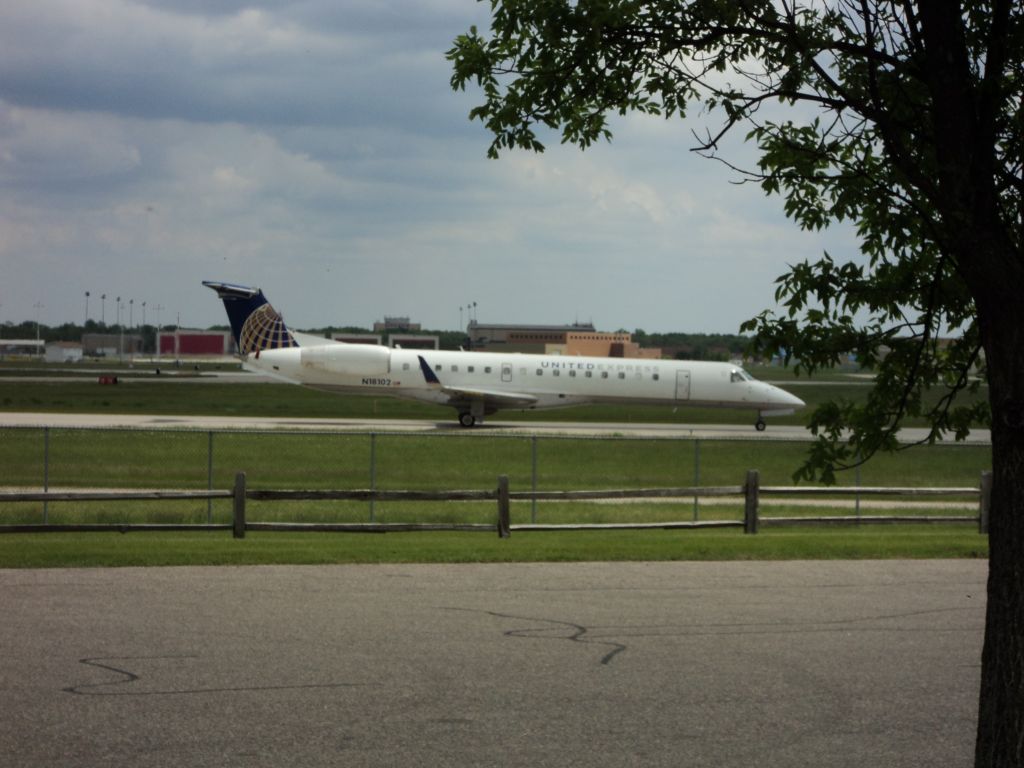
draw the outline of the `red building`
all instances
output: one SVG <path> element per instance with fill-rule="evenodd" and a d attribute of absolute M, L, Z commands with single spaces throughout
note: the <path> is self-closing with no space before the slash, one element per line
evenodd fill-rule
<path fill-rule="evenodd" d="M 236 347 L 230 331 L 211 331 L 184 329 L 178 329 L 172 332 L 159 332 L 158 337 L 158 348 L 160 356 L 186 357 L 210 355 L 219 356 L 231 355 L 235 353 Z"/>

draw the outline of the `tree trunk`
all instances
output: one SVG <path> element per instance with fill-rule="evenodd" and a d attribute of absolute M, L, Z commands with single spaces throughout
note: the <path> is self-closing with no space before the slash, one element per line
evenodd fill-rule
<path fill-rule="evenodd" d="M 917 2 L 925 48 L 925 70 L 931 98 L 929 133 L 935 138 L 936 186 L 926 190 L 939 214 L 939 245 L 955 259 L 957 270 L 974 299 L 981 342 L 985 352 L 992 418 L 993 483 L 989 527 L 989 574 L 976 749 L 977 768 L 1024 766 L 1024 296 L 1024 261 L 1013 215 L 1006 210 L 1009 200 L 996 184 L 997 170 L 1004 162 L 996 154 L 996 125 L 1003 117 L 999 103 L 978 79 L 969 54 L 963 10 L 958 2 Z M 990 37 L 990 52 L 1003 50 L 1002 29 L 993 27 Z M 1001 4 L 1004 21 L 1009 7 Z M 989 16 L 995 25 L 997 13 Z"/>
<path fill-rule="evenodd" d="M 979 715 L 976 748 L 976 767 L 991 768 L 1024 765 L 1024 318 L 1019 297 L 1015 303 L 1003 307 L 994 323 L 988 324 L 986 345 L 993 419 L 992 430 L 993 479 L 990 525 L 990 552 L 985 635 L 982 663 Z"/>

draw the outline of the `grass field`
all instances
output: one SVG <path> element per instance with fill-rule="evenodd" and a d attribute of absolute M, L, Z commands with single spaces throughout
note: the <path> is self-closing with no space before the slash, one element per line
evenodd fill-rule
<path fill-rule="evenodd" d="M 303 564 L 418 562 L 422 563 L 713 560 L 874 559 L 885 558 L 970 558 L 987 556 L 987 538 L 961 526 L 920 527 L 778 530 L 751 536 L 736 531 L 588 531 L 569 533 L 517 533 L 503 541 L 490 534 L 445 532 L 369 534 L 249 533 L 244 540 L 233 540 L 229 533 L 15 534 L 0 536 L 0 568 Z"/>
<path fill-rule="evenodd" d="M 114 430 L 1 429 L 0 434 L 0 486 L 28 488 L 230 488 L 236 471 L 246 471 L 250 488 L 492 489 L 499 474 L 509 474 L 512 490 L 547 490 L 740 485 L 748 468 L 760 470 L 762 485 L 788 485 L 807 448 L 806 443 L 729 440 L 684 440 L 532 438 L 451 433 L 446 435 L 380 434 L 376 435 Z M 859 557 L 985 557 L 988 541 L 968 525 L 910 527 L 769 530 L 753 537 L 734 531 L 636 531 L 569 533 L 522 533 L 505 542 L 483 534 L 252 534 L 242 543 L 218 533 L 52 534 L 0 535 L 0 567 L 261 562 L 321 562 L 693 559 Z M 118 413 L 277 415 L 301 417 L 451 418 L 450 410 L 383 398 L 340 397 L 280 384 L 188 383 L 136 370 L 142 377 L 114 387 L 88 382 L 0 381 L 0 410 L 79 411 Z M 838 481 L 847 485 L 977 487 L 981 472 L 991 467 L 990 449 L 985 446 L 940 445 L 878 458 Z M 0 523 L 77 522 L 227 522 L 230 512 L 228 501 L 47 503 L 0 503 Z M 353 522 L 494 522 L 493 504 L 464 504 L 263 502 L 251 504 L 250 520 Z M 742 503 L 721 506 L 684 501 L 676 504 L 514 503 L 513 522 L 657 522 L 694 519 L 740 519 Z M 593 407 L 552 412 L 554 418 L 611 421 L 747 422 L 746 412 Z M 866 390 L 860 382 L 834 381 L 793 390 L 810 403 L 840 392 L 858 398 Z M 765 514 L 818 514 L 822 509 L 766 509 Z M 943 513 L 923 505 L 915 514 Z"/>
<path fill-rule="evenodd" d="M 45 475 L 49 487 L 74 487 L 182 489 L 231 488 L 236 471 L 246 471 L 251 488 L 350 489 L 360 488 L 434 490 L 494 488 L 498 475 L 508 475 L 514 490 L 550 490 L 739 485 L 749 469 L 759 469 L 762 485 L 788 485 L 807 448 L 806 443 L 758 440 L 589 438 L 393 433 L 376 434 L 288 432 L 217 432 L 174 430 L 136 430 L 0 429 L 0 460 L 4 486 L 42 487 Z M 870 461 L 858 471 L 841 477 L 842 484 L 873 486 L 977 486 L 981 472 L 991 467 L 990 447 L 981 445 L 939 445 L 914 448 Z"/>

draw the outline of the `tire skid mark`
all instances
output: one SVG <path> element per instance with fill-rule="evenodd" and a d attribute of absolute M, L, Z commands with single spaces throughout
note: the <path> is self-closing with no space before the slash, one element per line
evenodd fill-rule
<path fill-rule="evenodd" d="M 95 690 L 120 686 L 129 686 L 143 679 L 142 675 L 105 662 L 168 660 L 184 660 L 200 658 L 193 655 L 161 656 L 97 657 L 79 659 L 80 664 L 111 672 L 122 678 L 99 683 L 81 684 L 61 689 L 66 693 L 83 696 L 155 696 L 242 692 L 246 692 L 363 687 L 370 684 L 352 683 L 337 683 L 220 687 L 150 690 Z"/>

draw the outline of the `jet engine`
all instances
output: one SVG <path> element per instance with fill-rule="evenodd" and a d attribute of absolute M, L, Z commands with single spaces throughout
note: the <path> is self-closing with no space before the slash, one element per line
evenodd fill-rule
<path fill-rule="evenodd" d="M 300 360 L 302 367 L 324 371 L 329 373 L 367 375 L 380 375 L 389 373 L 391 352 L 388 348 L 375 345 L 352 344 L 341 343 L 300 348 Z"/>

